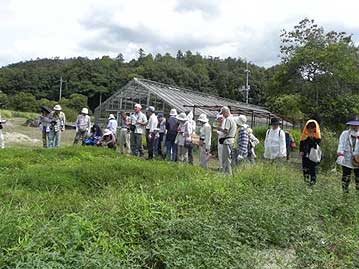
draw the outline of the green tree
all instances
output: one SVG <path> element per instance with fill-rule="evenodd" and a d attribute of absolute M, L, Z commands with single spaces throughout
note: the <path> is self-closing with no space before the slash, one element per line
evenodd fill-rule
<path fill-rule="evenodd" d="M 291 31 L 283 31 L 281 35 L 282 41 L 281 49 L 282 59 L 282 64 L 276 70 L 274 74 L 274 78 L 269 87 L 269 91 L 270 95 L 292 94 L 301 96 L 302 102 L 306 104 L 301 110 L 309 116 L 315 110 L 319 115 L 323 121 L 329 124 L 332 117 L 331 112 L 327 110 L 337 98 L 341 98 L 341 96 L 354 93 L 358 91 L 359 79 L 359 71 L 358 67 L 359 59 L 358 49 L 353 42 L 350 35 L 343 32 L 338 33 L 333 31 L 326 32 L 323 28 L 315 24 L 313 20 L 304 19 Z"/>
<path fill-rule="evenodd" d="M 291 94 L 292 95 L 282 95 L 273 97 L 267 102 L 267 106 L 274 112 L 281 115 L 285 115 L 287 118 L 295 123 L 303 120 L 304 116 L 303 112 L 301 111 L 302 105 L 302 100 L 300 96 Z"/>
<path fill-rule="evenodd" d="M 38 111 L 39 109 L 38 104 L 35 98 L 35 96 L 30 93 L 22 92 L 21 92 L 10 98 L 10 102 L 9 107 L 10 108 L 17 111 L 32 112 Z"/>
<path fill-rule="evenodd" d="M 0 108 L 7 108 L 9 101 L 7 94 L 4 93 L 0 91 Z"/>

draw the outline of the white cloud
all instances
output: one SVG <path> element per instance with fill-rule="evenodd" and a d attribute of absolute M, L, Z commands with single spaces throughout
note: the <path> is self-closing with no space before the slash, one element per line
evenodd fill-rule
<path fill-rule="evenodd" d="M 357 22 L 357 13 L 359 2 L 352 0 L 345 0 L 338 2 L 330 2 L 322 0 L 303 0 L 299 2 L 280 0 L 265 1 L 255 0 L 250 1 L 238 0 L 116 0 L 0 0 L 0 32 L 1 36 L 0 49 L 0 66 L 17 61 L 46 57 L 74 57 L 78 56 L 99 57 L 103 55 L 115 56 L 121 52 L 128 61 L 136 55 L 137 50 L 141 47 L 154 54 L 159 53 L 193 50 L 207 55 L 225 57 L 229 56 L 245 58 L 260 65 L 269 66 L 279 62 L 279 36 L 281 28 L 290 29 L 305 17 L 312 18 L 329 30 L 346 31 L 354 34 L 354 39 L 359 41 L 359 26 Z"/>

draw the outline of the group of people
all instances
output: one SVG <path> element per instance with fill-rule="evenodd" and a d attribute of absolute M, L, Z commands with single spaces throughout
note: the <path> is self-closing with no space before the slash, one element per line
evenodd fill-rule
<path fill-rule="evenodd" d="M 211 153 L 212 133 L 217 133 L 217 153 L 220 171 L 231 175 L 233 166 L 245 163 L 255 163 L 256 156 L 255 149 L 260 142 L 254 135 L 252 130 L 247 124 L 247 119 L 245 115 L 233 116 L 229 108 L 224 106 L 218 114 L 215 122 L 211 125 L 206 114 L 201 114 L 195 122 L 193 112 L 187 113 L 183 112 L 178 114 L 175 108 L 171 110 L 167 119 L 162 112 L 157 113 L 154 107 L 149 105 L 143 113 L 141 104 L 136 104 L 132 113 L 122 112 L 118 120 L 113 114 L 109 115 L 106 127 L 103 132 L 100 126 L 96 124 L 92 125 L 88 108 L 83 108 L 77 118 L 75 123 L 76 133 L 73 144 L 77 144 L 81 141 L 82 145 L 97 146 L 102 146 L 114 149 L 118 147 L 120 152 L 144 157 L 143 140 L 147 143 L 148 159 L 152 159 L 156 156 L 171 161 L 186 162 L 193 164 L 193 151 L 196 145 L 199 150 L 199 162 L 202 167 L 207 168 Z M 342 132 L 340 136 L 336 162 L 342 167 L 342 190 L 348 193 L 352 172 L 355 174 L 355 187 L 359 192 L 359 119 L 356 118 L 347 122 L 348 129 Z M 305 181 L 311 186 L 317 183 L 317 169 L 322 159 L 322 152 L 320 148 L 321 134 L 319 123 L 312 119 L 306 122 L 300 138 L 299 150 L 302 161 L 302 169 Z M 293 137 L 282 129 L 279 119 L 272 118 L 264 139 L 264 158 L 272 162 L 280 162 L 289 158 L 290 151 L 296 147 Z M 39 126 L 42 132 L 43 146 L 47 148 L 59 147 L 61 140 L 61 133 L 65 130 L 66 118 L 60 105 L 55 105 L 52 109 L 42 106 Z M 0 148 L 4 148 L 3 124 L 7 121 L 0 119 Z"/>

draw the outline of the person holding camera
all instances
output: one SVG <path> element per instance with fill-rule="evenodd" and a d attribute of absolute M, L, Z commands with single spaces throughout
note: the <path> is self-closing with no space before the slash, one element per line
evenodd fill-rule
<path fill-rule="evenodd" d="M 231 113 L 229 108 L 225 106 L 221 108 L 220 114 L 222 114 L 224 118 L 224 120 L 223 127 L 216 128 L 219 129 L 217 130 L 223 132 L 223 137 L 219 139 L 219 143 L 223 145 L 222 152 L 222 162 L 223 172 L 227 174 L 232 175 L 232 169 L 233 153 L 233 149 L 235 138 L 237 131 L 237 125 L 234 118 Z"/>
<path fill-rule="evenodd" d="M 131 150 L 133 155 L 136 156 L 142 156 L 144 155 L 142 145 L 142 137 L 145 132 L 145 127 L 147 124 L 147 119 L 146 115 L 142 112 L 142 106 L 139 104 L 135 104 L 134 108 L 134 112 L 131 116 L 130 120 L 131 124 L 130 126 L 131 132 L 130 138 L 131 142 Z"/>

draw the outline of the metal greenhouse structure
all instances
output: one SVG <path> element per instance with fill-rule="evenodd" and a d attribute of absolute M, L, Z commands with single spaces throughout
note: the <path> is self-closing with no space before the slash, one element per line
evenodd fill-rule
<path fill-rule="evenodd" d="M 119 119 L 119 115 L 122 111 L 129 112 L 133 112 L 134 104 L 139 103 L 144 107 L 149 106 L 154 106 L 156 110 L 168 115 L 171 108 L 176 108 L 178 113 L 192 111 L 197 118 L 201 113 L 205 113 L 210 118 L 214 119 L 222 106 L 229 106 L 234 114 L 243 114 L 247 116 L 248 120 L 252 126 L 260 124 L 268 124 L 271 117 L 275 116 L 274 114 L 262 107 L 251 105 L 225 98 L 174 86 L 169 85 L 144 79 L 134 78 L 101 104 L 95 110 L 95 119 L 97 123 L 104 123 L 110 113 L 115 114 Z"/>

